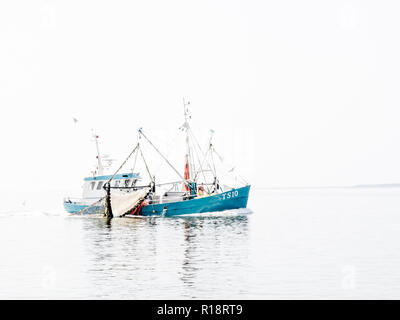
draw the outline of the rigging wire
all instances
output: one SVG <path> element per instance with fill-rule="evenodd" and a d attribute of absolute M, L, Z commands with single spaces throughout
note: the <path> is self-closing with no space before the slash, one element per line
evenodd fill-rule
<path fill-rule="evenodd" d="M 213 150 L 214 152 L 218 157 L 222 165 L 226 166 L 227 167 L 228 167 L 222 156 L 221 158 L 221 155 L 216 151 L 214 146 L 213 145 Z M 247 185 L 250 184 L 238 173 L 236 173 L 237 177 L 238 177 L 243 181 L 241 182 Z M 234 168 L 229 171 L 227 171 L 228 173 L 233 171 L 235 168 L 236 167 L 232 167 Z M 231 167 L 233 166 L 228 166 Z"/>
<path fill-rule="evenodd" d="M 171 153 L 177 152 L 176 147 L 177 146 L 176 142 L 178 139 L 180 134 L 179 132 L 175 134 L 172 139 L 167 140 L 167 141 L 160 139 L 160 143 L 158 145 L 161 143 L 165 145 L 166 145 L 167 150 L 166 153 L 166 157 L 170 158 Z M 156 167 L 153 172 L 157 176 L 161 169 L 164 163 L 164 161 L 160 161 Z M 169 142 L 171 141 L 175 142 L 173 143 Z"/>
<path fill-rule="evenodd" d="M 138 152 L 135 153 L 135 157 L 134 164 L 132 169 L 132 173 L 134 173 L 136 166 L 138 156 Z"/>
<path fill-rule="evenodd" d="M 207 160 L 208 154 L 210 150 L 211 149 L 208 149 L 203 159 L 203 161 L 201 165 L 202 167 L 205 161 L 206 162 L 210 170 L 211 171 L 212 171 L 211 167 L 208 162 Z M 198 175 L 199 175 L 200 171 L 197 171 L 196 176 L 196 180 Z"/>
<path fill-rule="evenodd" d="M 154 182 L 154 180 L 151 174 L 148 166 L 142 151 L 142 149 L 143 148 L 139 147 L 139 150 L 141 154 L 143 160 L 147 171 L 149 175 L 151 182 L 155 183 Z"/>
<path fill-rule="evenodd" d="M 101 198 L 87 207 L 86 207 L 75 213 L 75 214 L 80 215 L 85 214 L 85 213 L 90 211 L 92 208 L 97 206 L 101 207 L 105 204 L 103 202 L 106 198 L 105 196 Z M 102 213 L 102 209 L 98 209 L 97 211 L 96 209 L 96 213 Z M 94 212 L 89 212 L 92 213 Z"/>
<path fill-rule="evenodd" d="M 203 176 L 205 184 L 207 182 L 206 179 L 202 166 L 198 152 L 198 151 L 194 145 L 194 148 L 193 148 L 195 151 L 200 168 L 200 169 L 199 173 L 201 171 Z M 190 134 L 192 135 L 194 139 L 192 140 L 195 140 L 195 137 L 192 131 L 190 129 Z M 207 192 L 210 193 L 210 190 L 208 186 L 206 184 Z M 196 171 L 196 176 L 194 178 L 195 182 L 197 179 L 197 173 Z M 203 153 L 201 149 L 200 147 L 200 151 L 202 153 Z M 197 146 L 201 147 L 199 145 Z"/>
<path fill-rule="evenodd" d="M 214 175 L 215 177 L 217 176 L 216 171 L 216 170 L 213 154 L 213 149 L 214 149 L 212 144 L 210 142 L 210 147 L 211 153 L 210 153 L 213 166 L 214 170 L 213 173 L 214 171 Z"/>
<path fill-rule="evenodd" d="M 205 155 L 196 137 L 191 129 L 190 127 L 190 129 L 191 133 L 198 147 L 204 158 L 203 157 L 203 162 L 201 163 L 201 167 L 203 166 L 204 162 L 206 162 L 209 169 L 213 172 L 214 176 L 216 176 L 216 174 L 215 170 L 213 171 L 209 162 L 208 161 L 208 157 L 207 157 L 211 147 L 211 143 Z M 197 171 L 195 176 L 196 178 L 194 179 L 197 179 L 197 177 L 200 172 L 201 171 Z M 204 170 L 203 173 L 204 175 Z"/>
<path fill-rule="evenodd" d="M 147 140 L 150 144 L 159 154 L 169 165 L 177 174 L 182 180 L 185 180 L 179 172 L 168 160 L 154 145 L 147 137 L 143 132 L 142 129 L 139 129 L 140 134 Z"/>
<path fill-rule="evenodd" d="M 111 182 L 116 175 L 126 163 L 132 155 L 138 148 L 139 146 L 139 141 L 136 146 L 132 151 L 121 165 L 111 177 L 106 183 L 107 184 Z"/>

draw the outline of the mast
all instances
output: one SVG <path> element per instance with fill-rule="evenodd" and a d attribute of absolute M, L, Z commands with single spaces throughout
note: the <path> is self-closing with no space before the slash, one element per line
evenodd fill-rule
<path fill-rule="evenodd" d="M 95 139 L 96 148 L 97 154 L 96 158 L 97 158 L 98 165 L 97 166 L 97 174 L 98 176 L 102 176 L 104 172 L 104 169 L 102 163 L 100 151 L 98 143 L 98 140 L 99 136 L 97 134 L 96 135 L 92 129 L 94 139 Z"/>
<path fill-rule="evenodd" d="M 190 105 L 190 101 L 186 102 L 184 97 L 183 99 L 184 115 L 184 117 L 185 121 L 182 127 L 182 129 L 186 131 L 186 145 L 185 166 L 185 174 L 186 174 L 187 167 L 187 163 L 189 167 L 189 177 L 186 179 L 189 179 L 194 176 L 195 169 L 194 167 L 194 163 L 190 146 L 190 138 L 189 133 L 190 127 L 189 122 L 190 118 L 188 106 Z"/>
<path fill-rule="evenodd" d="M 185 168 L 185 179 L 190 179 L 191 173 L 191 169 L 189 166 L 190 161 L 189 157 L 190 155 L 189 136 L 188 130 L 189 126 L 188 119 L 188 105 L 190 105 L 190 102 L 185 103 L 185 98 L 183 98 L 184 117 L 185 121 L 183 125 L 184 130 L 186 130 L 186 143 Z"/>
<path fill-rule="evenodd" d="M 186 139 L 185 137 L 186 145 L 185 163 L 184 174 L 184 179 L 187 181 L 194 177 L 194 164 L 190 146 L 190 140 L 189 131 L 190 127 L 189 122 L 190 117 L 189 112 L 188 106 L 190 105 L 190 101 L 186 102 L 184 97 L 183 99 L 184 117 L 185 121 L 181 129 L 186 131 Z M 185 188 L 189 192 L 189 188 L 185 182 L 184 184 Z"/>

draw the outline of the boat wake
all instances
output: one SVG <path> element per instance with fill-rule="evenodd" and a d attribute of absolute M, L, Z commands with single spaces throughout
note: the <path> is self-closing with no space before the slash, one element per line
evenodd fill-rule
<path fill-rule="evenodd" d="M 252 209 L 246 208 L 243 208 L 239 209 L 233 209 L 222 211 L 213 212 L 197 213 L 187 214 L 176 216 L 179 217 L 228 217 L 235 216 L 248 215 L 253 213 Z"/>
<path fill-rule="evenodd" d="M 57 217 L 61 216 L 65 216 L 64 212 L 49 212 L 38 210 L 29 210 L 25 209 L 23 210 L 14 210 L 0 211 L 0 217 L 42 217 L 46 216 L 49 217 L 53 216 Z"/>
<path fill-rule="evenodd" d="M 126 216 L 124 217 L 131 218 L 141 219 L 154 218 L 177 218 L 198 217 L 223 217 L 242 216 L 246 216 L 253 213 L 252 209 L 246 208 L 243 208 L 239 209 L 233 209 L 222 211 L 213 212 L 195 213 L 191 213 L 166 217 L 165 217 L 158 215 L 143 216 L 131 215 Z"/>

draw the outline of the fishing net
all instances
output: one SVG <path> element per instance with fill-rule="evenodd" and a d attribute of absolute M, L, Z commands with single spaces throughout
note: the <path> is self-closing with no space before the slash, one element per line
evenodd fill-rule
<path fill-rule="evenodd" d="M 78 215 L 91 214 L 104 214 L 105 210 L 105 197 L 103 197 L 89 206 L 83 209 L 76 213 L 74 213 Z"/>
<path fill-rule="evenodd" d="M 122 216 L 127 213 L 128 213 L 138 205 L 146 196 L 151 188 L 143 189 L 127 193 L 126 192 L 122 193 L 117 191 L 112 192 L 111 197 L 111 206 L 112 212 L 114 216 Z"/>

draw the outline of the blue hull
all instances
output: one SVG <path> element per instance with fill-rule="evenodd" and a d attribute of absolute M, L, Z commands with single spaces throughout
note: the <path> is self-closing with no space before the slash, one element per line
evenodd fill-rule
<path fill-rule="evenodd" d="M 250 186 L 237 189 L 233 189 L 227 192 L 211 196 L 178 202 L 159 204 L 144 206 L 141 213 L 144 216 L 162 215 L 167 216 L 172 216 L 195 213 L 201 213 L 246 208 L 249 196 Z"/>
<path fill-rule="evenodd" d="M 83 205 L 72 202 L 71 203 L 67 202 L 64 202 L 64 207 L 67 212 L 73 214 L 80 212 L 80 211 L 89 207 L 88 205 Z M 89 209 L 83 212 L 82 214 L 96 214 L 104 212 L 104 206 L 94 206 Z"/>

